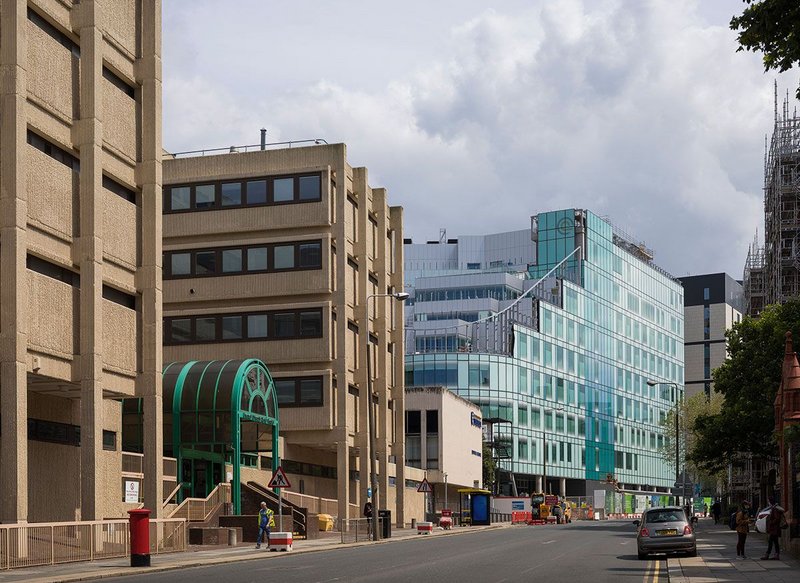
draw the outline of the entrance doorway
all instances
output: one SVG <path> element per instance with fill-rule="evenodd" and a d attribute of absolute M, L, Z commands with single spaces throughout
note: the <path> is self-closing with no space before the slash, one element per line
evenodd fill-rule
<path fill-rule="evenodd" d="M 182 461 L 182 471 L 183 497 L 206 498 L 211 492 L 215 486 L 223 481 L 224 470 L 224 464 L 220 461 L 201 459 L 184 458 Z"/>

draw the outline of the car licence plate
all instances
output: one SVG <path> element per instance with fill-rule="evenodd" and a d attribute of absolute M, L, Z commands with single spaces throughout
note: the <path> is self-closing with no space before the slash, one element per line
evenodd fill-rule
<path fill-rule="evenodd" d="M 658 530 L 657 529 L 656 534 L 660 536 L 672 536 L 677 535 L 677 529 L 665 529 L 663 530 Z"/>

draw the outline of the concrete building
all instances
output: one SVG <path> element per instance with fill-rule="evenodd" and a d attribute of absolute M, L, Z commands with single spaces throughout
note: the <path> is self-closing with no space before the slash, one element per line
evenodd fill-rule
<path fill-rule="evenodd" d="M 434 513 L 444 508 L 457 508 L 459 498 L 458 489 L 480 487 L 482 483 L 482 423 L 480 407 L 443 387 L 417 387 L 406 389 L 405 431 L 406 463 L 411 467 L 422 469 L 427 472 L 426 478 L 434 490 L 427 500 L 426 513 Z"/>
<path fill-rule="evenodd" d="M 614 483 L 617 493 L 627 493 L 630 499 L 608 499 L 607 511 L 618 511 L 637 495 L 665 496 L 673 489 L 674 473 L 658 452 L 665 439 L 661 423 L 683 391 L 683 289 L 678 281 L 654 264 L 652 252 L 635 239 L 587 210 L 569 209 L 535 215 L 528 236 L 536 255 L 524 271 L 513 266 L 523 263 L 509 256 L 504 263 L 512 268 L 486 273 L 478 269 L 435 277 L 429 272 L 410 284 L 416 297 L 407 314 L 406 387 L 442 385 L 479 406 L 500 471 L 498 493 L 509 495 L 544 490 L 570 496 L 587 496 Z"/>
<path fill-rule="evenodd" d="M 146 421 L 144 502 L 159 515 L 162 491 L 161 398 L 161 2 L 31 0 L 0 3 L 0 231 L 0 472 L 0 522 L 87 520 L 124 515 L 120 440 L 120 397 L 143 397 Z"/>
<path fill-rule="evenodd" d="M 403 307 L 392 295 L 403 291 L 402 207 L 390 207 L 386 190 L 369 186 L 367 170 L 350 166 L 343 143 L 177 158 L 164 160 L 164 361 L 258 358 L 268 365 L 278 392 L 281 434 L 284 439 L 283 464 L 296 491 L 307 495 L 338 499 L 340 517 L 359 517 L 368 492 L 369 406 L 366 348 L 368 335 L 371 340 L 379 507 L 391 509 L 398 523 L 417 515 L 422 498 L 406 481 L 421 478 L 421 472 L 406 475 L 403 433 Z M 263 455 L 250 460 L 255 467 L 271 468 Z"/>
<path fill-rule="evenodd" d="M 680 277 L 684 290 L 684 348 L 686 397 L 691 397 L 701 392 L 710 397 L 713 387 L 712 372 L 724 362 L 727 357 L 727 346 L 725 332 L 742 319 L 743 303 L 743 292 L 742 285 L 725 273 Z"/>

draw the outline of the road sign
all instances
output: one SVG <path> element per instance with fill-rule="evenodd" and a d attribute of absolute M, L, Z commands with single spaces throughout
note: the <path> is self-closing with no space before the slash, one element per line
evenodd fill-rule
<path fill-rule="evenodd" d="M 275 471 L 268 485 L 269 488 L 291 488 L 291 485 L 285 473 L 280 465 Z"/>
<path fill-rule="evenodd" d="M 370 487 L 368 487 L 367 492 L 367 497 L 370 498 L 372 497 L 372 488 Z"/>
<path fill-rule="evenodd" d="M 434 490 L 430 484 L 427 480 L 427 478 L 423 478 L 423 480 L 420 484 L 417 490 L 418 492 L 425 493 L 430 493 Z"/>

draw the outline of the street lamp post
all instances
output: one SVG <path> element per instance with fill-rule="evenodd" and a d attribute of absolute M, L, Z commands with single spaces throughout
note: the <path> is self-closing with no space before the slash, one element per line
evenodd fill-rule
<path fill-rule="evenodd" d="M 369 463 L 370 485 L 372 491 L 373 505 L 373 521 L 372 536 L 374 541 L 379 540 L 376 515 L 379 510 L 379 504 L 378 487 L 375 468 L 376 464 L 376 423 L 373 403 L 372 370 L 370 350 L 370 307 L 372 298 L 385 297 L 391 297 L 401 302 L 407 300 L 410 294 L 403 292 L 397 292 L 386 294 L 371 294 L 367 296 L 366 309 L 366 323 L 365 327 L 367 371 L 369 449 Z"/>
<path fill-rule="evenodd" d="M 675 451 L 676 457 L 675 461 L 676 465 L 676 471 L 675 484 L 676 490 L 680 477 L 680 468 L 679 417 L 679 391 L 677 383 L 671 382 L 659 382 L 651 380 L 647 380 L 647 385 L 653 387 L 660 385 L 666 385 L 674 387 L 675 391 L 676 408 L 675 411 Z M 684 469 L 684 475 L 681 496 L 685 497 L 685 466 Z M 680 506 L 680 500 L 676 493 L 676 506 Z"/>

